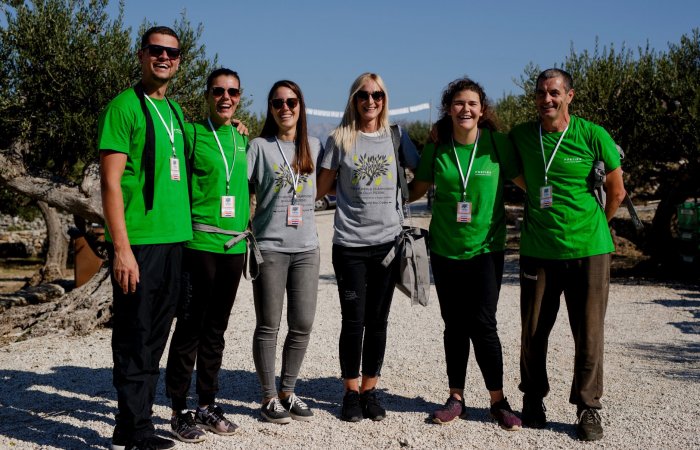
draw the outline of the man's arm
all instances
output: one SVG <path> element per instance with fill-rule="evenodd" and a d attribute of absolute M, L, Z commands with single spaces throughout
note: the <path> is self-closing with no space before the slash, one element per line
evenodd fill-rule
<path fill-rule="evenodd" d="M 137 284 L 140 280 L 139 275 L 139 269 L 128 238 L 125 220 L 123 196 L 121 186 L 121 178 L 124 171 L 127 159 L 127 154 L 111 151 L 100 151 L 100 168 L 102 200 L 104 216 L 114 247 L 113 268 L 115 279 L 125 294 L 135 292 Z"/>
<path fill-rule="evenodd" d="M 605 214 L 608 222 L 614 217 L 620 205 L 624 199 L 626 194 L 622 175 L 623 173 L 621 167 L 619 167 L 606 174 L 605 188 L 606 192 Z"/>
<path fill-rule="evenodd" d="M 524 176 L 521 174 L 511 180 L 514 184 L 524 191 L 525 191 L 526 193 L 527 189 L 525 181 Z"/>
<path fill-rule="evenodd" d="M 423 197 L 430 187 L 432 183 L 418 180 L 414 178 L 408 185 L 409 189 L 409 202 L 415 201 Z"/>

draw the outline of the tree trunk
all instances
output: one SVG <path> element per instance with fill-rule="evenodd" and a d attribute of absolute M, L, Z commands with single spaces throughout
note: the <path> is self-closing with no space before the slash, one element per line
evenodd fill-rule
<path fill-rule="evenodd" d="M 69 242 L 65 235 L 58 211 L 43 201 L 38 201 L 37 203 L 46 224 L 47 234 L 48 249 L 44 266 L 37 271 L 32 277 L 28 283 L 31 286 L 36 286 L 43 283 L 48 283 L 63 278 L 67 262 Z"/>

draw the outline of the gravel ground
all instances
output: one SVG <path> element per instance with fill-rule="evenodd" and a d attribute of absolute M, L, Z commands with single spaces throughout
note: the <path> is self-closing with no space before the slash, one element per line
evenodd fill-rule
<path fill-rule="evenodd" d="M 332 211 L 317 215 L 322 248 L 319 300 L 315 327 L 296 392 L 315 410 L 314 422 L 276 425 L 260 421 L 258 412 L 260 395 L 251 353 L 251 341 L 255 322 L 251 284 L 243 281 L 231 319 L 221 377 L 219 403 L 241 427 L 236 436 L 224 437 L 208 434 L 204 444 L 178 444 L 179 449 L 280 448 L 589 448 L 595 446 L 615 448 L 700 448 L 697 420 L 700 415 L 700 290 L 697 286 L 653 284 L 634 280 L 615 280 L 611 288 L 606 327 L 606 391 L 602 413 L 606 438 L 594 444 L 578 443 L 574 431 L 575 407 L 567 402 L 573 362 L 573 345 L 563 305 L 550 340 L 549 366 L 552 391 L 546 400 L 548 423 L 546 430 L 503 431 L 488 416 L 488 396 L 476 363 L 470 358 L 466 397 L 469 417 L 444 426 L 430 424 L 429 414 L 446 400 L 447 392 L 441 320 L 433 286 L 429 307 L 411 307 L 407 298 L 397 292 L 390 317 L 389 340 L 380 388 L 383 402 L 389 412 L 385 421 L 350 424 L 338 420 L 342 389 L 337 352 L 340 317 L 336 285 L 330 260 Z M 0 348 L 0 449 L 106 448 L 110 445 L 116 407 L 115 393 L 111 383 L 110 330 L 100 330 L 86 337 L 39 338 Z M 505 366 L 505 390 L 514 409 L 520 410 L 523 402 L 518 387 L 519 323 L 517 261 L 508 260 L 498 314 Z M 160 434 L 167 436 L 169 409 L 162 382 L 159 384 L 153 418 Z M 427 218 L 416 219 L 427 226 Z M 287 332 L 283 323 L 281 337 Z"/>

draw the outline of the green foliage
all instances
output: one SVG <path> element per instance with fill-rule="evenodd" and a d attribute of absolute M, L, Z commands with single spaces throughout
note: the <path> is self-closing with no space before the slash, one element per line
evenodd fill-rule
<path fill-rule="evenodd" d="M 577 53 L 572 46 L 570 54 L 559 67 L 571 73 L 574 80 L 575 95 L 571 108 L 571 112 L 603 126 L 626 152 L 627 157 L 622 165 L 628 175 L 625 180 L 628 190 L 654 194 L 664 191 L 664 186 L 677 180 L 680 172 L 698 169 L 700 156 L 700 42 L 698 29 L 683 37 L 678 44 L 671 44 L 667 52 L 656 52 L 647 47 L 633 51 L 624 47 L 617 51 L 614 47 L 600 49 L 597 42 L 594 50 Z M 506 96 L 499 101 L 496 108 L 498 116 L 506 131 L 517 123 L 537 119 L 533 101 L 536 77 L 540 71 L 539 67 L 529 63 L 520 79 L 523 94 Z"/>
<path fill-rule="evenodd" d="M 411 122 L 402 122 L 401 127 L 404 131 L 408 132 L 409 136 L 416 147 L 420 153 L 427 142 L 428 142 L 430 130 L 430 126 L 427 122 L 419 121 L 415 121 Z"/>

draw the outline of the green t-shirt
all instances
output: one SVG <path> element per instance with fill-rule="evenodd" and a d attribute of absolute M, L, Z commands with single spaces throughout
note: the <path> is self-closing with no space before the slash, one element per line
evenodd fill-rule
<path fill-rule="evenodd" d="M 172 116 L 176 154 L 180 164 L 180 181 L 171 180 L 170 161 L 173 153 L 171 143 L 165 126 L 152 105 L 146 99 L 146 104 L 151 114 L 155 133 L 155 171 L 153 208 L 149 211 L 145 210 L 143 191 L 145 180 L 145 173 L 140 166 L 146 135 L 146 119 L 139 100 L 133 88 L 129 88 L 121 93 L 109 103 L 99 117 L 98 132 L 98 150 L 103 151 L 114 151 L 127 154 L 127 161 L 121 180 L 124 203 L 126 228 L 130 244 L 135 245 L 176 243 L 190 240 L 192 236 L 188 191 L 188 183 L 185 168 L 183 133 L 174 114 Z M 171 109 L 165 99 L 152 99 L 166 123 L 170 128 Z M 178 104 L 171 101 L 178 116 L 182 119 L 182 112 Z M 111 237 L 107 228 L 106 239 L 111 242 Z"/>
<path fill-rule="evenodd" d="M 526 184 L 528 188 L 525 216 L 521 232 L 521 255 L 558 260 L 579 258 L 612 252 L 614 247 L 604 211 L 597 202 L 593 194 L 591 172 L 594 161 L 604 160 L 606 173 L 620 167 L 620 157 L 612 138 L 603 128 L 576 116 L 571 116 L 569 128 L 547 172 L 548 184 L 552 189 L 552 205 L 548 208 L 540 207 L 540 188 L 544 186 L 545 168 L 544 158 L 549 161 L 562 132 L 542 133 L 543 153 L 539 138 L 539 122 L 529 122 L 517 126 L 509 133 L 521 160 Z"/>
<path fill-rule="evenodd" d="M 435 183 L 435 196 L 432 209 L 432 218 L 430 226 L 430 250 L 441 256 L 453 259 L 468 259 L 480 254 L 503 250 L 505 246 L 506 234 L 503 198 L 503 184 L 505 180 L 515 178 L 518 174 L 517 160 L 511 144 L 505 135 L 498 133 L 493 134 L 497 149 L 493 148 L 490 130 L 482 130 L 477 146 L 477 150 L 469 177 L 466 193 L 467 201 L 472 202 L 472 218 L 470 223 L 457 222 L 457 204 L 462 198 L 463 186 L 455 156 L 455 149 L 462 169 L 462 174 L 466 175 L 475 144 L 463 145 L 455 144 L 454 151 L 451 144 L 438 145 L 437 151 L 432 143 L 424 147 L 420 163 L 416 173 L 416 180 Z"/>
<path fill-rule="evenodd" d="M 227 125 L 216 127 L 216 132 L 226 158 L 225 165 L 219 146 L 207 120 L 191 124 L 186 124 L 186 136 L 190 143 L 189 147 L 193 153 L 191 160 L 192 208 L 192 223 L 200 223 L 217 227 L 222 229 L 241 232 L 246 229 L 249 219 L 249 197 L 246 150 L 248 139 L 240 135 L 234 127 Z M 187 243 L 188 248 L 222 254 L 240 254 L 246 252 L 246 240 L 241 241 L 227 251 L 223 245 L 233 237 L 226 235 L 194 230 L 194 239 Z M 222 199 L 225 195 L 234 197 L 234 217 L 222 217 Z M 229 191 L 226 192 L 227 167 L 231 173 Z"/>

